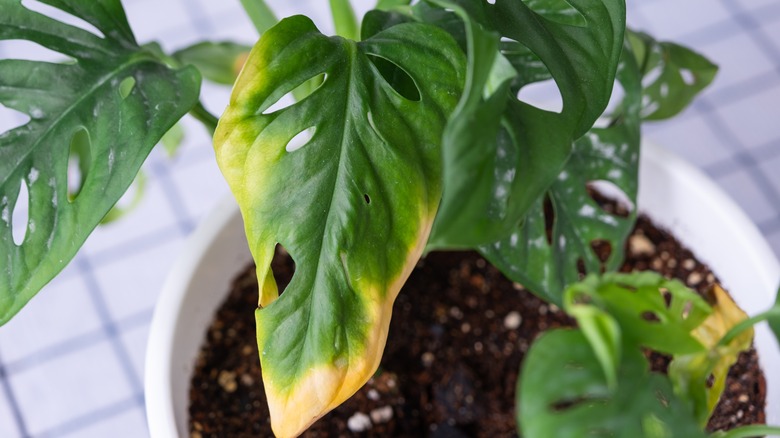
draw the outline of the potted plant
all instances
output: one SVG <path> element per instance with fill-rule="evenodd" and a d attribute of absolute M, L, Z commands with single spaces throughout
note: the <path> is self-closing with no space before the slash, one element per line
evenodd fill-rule
<path fill-rule="evenodd" d="M 596 273 L 613 269 L 620 263 L 622 243 L 637 212 L 623 218 L 602 212 L 585 187 L 593 180 L 612 180 L 631 200 L 635 199 L 640 120 L 666 118 L 678 112 L 712 79 L 715 67 L 692 51 L 625 30 L 625 3 L 591 0 L 566 2 L 508 1 L 383 1 L 357 26 L 347 2 L 331 2 L 342 38 L 324 37 L 307 17 L 290 17 L 267 29 L 267 13 L 255 3 L 246 2 L 263 35 L 246 60 L 227 111 L 218 121 L 198 104 L 199 70 L 188 63 L 205 64 L 190 52 L 167 55 L 154 45 L 138 46 L 118 1 L 48 0 L 48 4 L 91 23 L 101 36 L 32 13 L 20 3 L 8 4 L 0 36 L 34 41 L 74 59 L 66 64 L 8 61 L 0 68 L 5 91 L 1 103 L 30 115 L 31 122 L 2 136 L 2 212 L 13 211 L 22 183 L 30 192 L 30 217 L 24 242 L 14 243 L 7 212 L 0 242 L 7 265 L 0 292 L 1 320 L 6 321 L 64 266 L 129 185 L 152 146 L 188 111 L 214 130 L 218 162 L 242 209 L 249 246 L 257 264 L 260 292 L 257 333 L 266 389 L 277 435 L 293 436 L 351 395 L 374 373 L 383 349 L 393 301 L 424 249 L 475 248 L 505 273 L 578 317 L 582 338 L 593 348 L 581 352 L 601 370 L 588 378 L 601 380 L 609 391 L 623 390 L 621 372 L 642 368 L 632 351 L 641 346 L 681 355 L 671 376 L 676 391 L 663 393 L 681 406 L 682 424 L 659 413 L 640 422 L 646 435 L 698 426 L 711 403 L 704 376 L 714 371 L 717 383 L 725 365 L 750 340 L 730 333 L 742 333 L 742 319 L 725 298 L 710 306 L 661 279 L 590 277 L 578 284 L 579 272 Z M 695 309 L 669 316 L 668 325 L 691 338 L 685 349 L 628 335 L 638 322 L 621 318 L 623 306 L 642 306 L 632 299 L 610 300 L 610 290 L 621 287 L 667 289 Z M 545 111 L 516 99 L 524 85 L 552 78 L 564 101 L 561 112 Z M 277 243 L 289 251 L 296 263 L 296 275 L 281 298 L 269 266 Z M 84 174 L 74 190 L 68 189 L 68 156 L 79 158 Z M 241 52 L 234 47 L 207 46 L 192 50 L 212 50 L 235 63 Z M 604 115 L 616 79 L 625 91 L 621 103 Z M 601 261 L 590 245 L 595 240 L 610 242 L 610 256 Z M 288 92 L 298 96 L 300 102 L 284 109 L 272 106 Z M 711 317 L 725 319 L 708 339 L 696 332 L 710 327 Z M 605 126 L 592 127 L 603 115 Z M 776 309 L 763 317 L 776 318 Z"/>

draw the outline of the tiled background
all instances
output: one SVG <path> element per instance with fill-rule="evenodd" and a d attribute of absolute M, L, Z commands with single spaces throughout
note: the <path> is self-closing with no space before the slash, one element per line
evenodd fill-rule
<path fill-rule="evenodd" d="M 174 160 L 155 150 L 144 169 L 148 176 L 147 192 L 139 209 L 120 222 L 97 230 L 70 266 L 12 321 L 0 329 L 0 437 L 147 437 L 144 414 L 143 365 L 149 324 L 160 287 L 185 238 L 228 191 L 216 167 L 208 137 L 198 125 L 188 119 L 186 143 Z M 718 80 L 694 106 L 674 121 L 648 126 L 645 135 L 701 167 L 740 204 L 770 241 L 776 253 L 780 253 L 780 0 L 629 0 L 629 23 L 662 39 L 672 39 L 695 47 L 722 66 Z M 124 0 L 126 9 L 139 41 L 160 40 L 166 49 L 175 49 L 202 39 L 231 39 L 251 43 L 256 35 L 236 0 Z M 313 10 L 323 30 L 330 31 L 325 0 L 272 1 L 280 16 Z M 206 105 L 219 114 L 227 100 L 227 89 L 206 85 Z M 19 56 L 30 57 L 30 47 L 0 41 L 0 57 Z M 9 113 L 0 107 L 0 130 L 9 124 Z M 374 1 L 356 0 L 359 9 L 366 9 Z"/>

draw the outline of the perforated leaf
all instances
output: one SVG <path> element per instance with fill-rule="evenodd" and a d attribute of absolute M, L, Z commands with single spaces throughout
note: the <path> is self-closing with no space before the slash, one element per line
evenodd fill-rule
<path fill-rule="evenodd" d="M 608 126 L 593 128 L 575 143 L 572 155 L 545 198 L 538 198 L 522 224 L 507 237 L 493 244 L 480 247 L 480 251 L 506 275 L 548 300 L 559 303 L 565 286 L 578 280 L 580 264 L 589 274 L 616 269 L 623 260 L 623 242 L 630 232 L 636 219 L 636 211 L 631 209 L 625 217 L 606 210 L 592 197 L 590 183 L 607 182 L 618 188 L 625 199 L 619 201 L 636 205 L 638 165 L 640 140 L 640 100 L 641 90 L 640 73 L 627 44 L 617 72 L 617 78 L 625 94 L 618 111 L 611 116 Z M 608 245 L 610 252 L 605 261 L 598 252 L 596 244 Z"/>
<path fill-rule="evenodd" d="M 384 347 L 394 298 L 423 251 L 441 194 L 440 138 L 447 118 L 461 95 L 466 59 L 450 35 L 433 26 L 409 22 L 391 27 L 357 43 L 338 37 L 324 37 L 308 18 L 297 16 L 286 19 L 266 32 L 251 53 L 214 138 L 218 162 L 240 205 L 262 289 L 256 314 L 258 343 L 274 431 L 279 436 L 293 436 L 353 394 L 376 370 Z M 296 263 L 296 271 L 287 289 L 279 296 L 269 267 L 277 242 L 285 247 Z M 299 103 L 275 111 L 268 108 L 301 83 L 325 73 L 324 83 Z M 311 137 L 300 149 L 288 150 L 288 142 L 307 129 Z"/>
<path fill-rule="evenodd" d="M 706 58 L 690 49 L 671 42 L 660 42 L 645 33 L 629 31 L 626 34 L 644 77 L 642 118 L 649 120 L 660 120 L 675 116 L 689 105 L 693 99 L 697 95 L 714 80 L 718 67 Z"/>
<path fill-rule="evenodd" d="M 584 0 L 530 2 L 498 0 L 492 5 L 480 0 L 438 1 L 433 2 L 456 12 L 465 22 L 469 55 L 470 75 L 464 97 L 449 121 L 443 142 L 445 192 L 430 243 L 431 248 L 468 247 L 490 243 L 508 236 L 560 172 L 571 153 L 574 140 L 582 135 L 602 113 L 608 103 L 622 46 L 626 4 L 621 1 Z M 516 75 L 504 58 L 495 54 L 500 38 L 510 39 L 525 47 L 543 62 L 556 82 L 563 101 L 563 108 L 560 113 L 540 109 L 517 99 L 517 90 L 511 89 L 509 80 Z M 563 16 L 573 11 L 587 23 L 583 27 L 570 21 L 542 19 L 558 11 Z M 530 7 L 545 9 L 545 17 Z M 450 23 L 444 14 L 440 21 Z"/>
<path fill-rule="evenodd" d="M 101 32 L 102 36 L 63 23 L 28 9 L 18 0 L 0 0 L 0 40 L 29 40 L 74 60 L 65 64 L 9 59 L 0 60 L 0 104 L 30 115 L 30 122 L 0 136 L 0 257 L 4 268 L 0 272 L 0 323 L 5 322 L 67 264 L 90 233 L 127 189 L 150 150 L 173 124 L 196 103 L 201 78 L 195 69 L 172 70 L 136 44 L 119 0 L 41 0 L 47 4 L 86 21 Z M 87 134 L 90 162 L 81 164 L 85 173 L 78 195 L 70 201 L 68 195 L 68 160 L 71 143 L 78 132 Z M 12 224 L 11 214 L 18 203 L 22 183 L 30 190 L 28 224 Z M 11 228 L 26 227 L 26 237 L 20 246 L 14 243 Z"/>
<path fill-rule="evenodd" d="M 584 335 L 579 330 L 555 330 L 540 337 L 531 347 L 524 363 L 517 389 L 518 421 L 522 435 L 532 437 L 569 437 L 600 436 L 657 438 L 662 437 L 703 437 L 707 436 L 698 426 L 687 406 L 676 397 L 666 376 L 648 372 L 648 364 L 640 351 L 632 349 L 624 351 L 620 364 L 617 387 L 610 389 L 597 358 Z"/>

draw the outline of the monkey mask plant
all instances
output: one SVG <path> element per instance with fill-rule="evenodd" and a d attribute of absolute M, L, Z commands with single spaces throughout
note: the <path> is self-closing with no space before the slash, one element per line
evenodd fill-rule
<path fill-rule="evenodd" d="M 5 269 L 0 270 L 0 321 L 5 322 L 64 267 L 134 179 L 150 150 L 188 111 L 213 131 L 217 161 L 241 208 L 260 283 L 257 338 L 274 430 L 279 436 L 294 436 L 353 394 L 376 370 L 384 347 L 394 299 L 424 250 L 475 248 L 511 278 L 558 305 L 566 304 L 565 288 L 578 280 L 580 271 L 595 273 L 616 269 L 622 258 L 622 244 L 637 214 L 621 217 L 603 211 L 590 195 L 588 183 L 609 180 L 635 202 L 640 120 L 668 118 L 682 110 L 712 79 L 717 68 L 693 51 L 626 30 L 624 0 L 383 0 L 357 24 L 347 0 L 330 1 L 340 36 L 324 36 L 306 16 L 289 17 L 275 25 L 262 1 L 242 1 L 262 34 L 236 80 L 229 105 L 219 122 L 197 102 L 202 77 L 225 83 L 232 82 L 231 67 L 247 55 L 239 45 L 203 43 L 168 56 L 156 44 L 137 44 L 119 0 L 40 0 L 95 27 L 92 33 L 30 10 L 19 0 L 0 0 L 0 39 L 22 39 L 38 43 L 70 59 L 60 64 L 9 59 L 0 61 L 0 104 L 27 114 L 31 121 L 0 136 L 0 249 Z M 630 334 L 635 323 L 607 316 L 618 307 L 581 307 L 573 297 L 566 308 L 578 317 L 611 389 L 619 388 L 622 359 L 617 327 Z M 526 85 L 553 80 L 563 101 L 559 112 L 542 109 L 517 98 Z M 269 266 L 277 245 L 282 245 L 296 262 L 296 274 L 281 296 Z M 23 183 L 28 188 L 30 211 L 24 241 L 13 242 L 11 218 Z M 68 164 L 77 159 L 84 175 L 76 191 L 68 187 Z M 658 413 L 644 430 L 674 430 L 675 424 Z M 599 259 L 591 243 L 608 242 L 613 251 L 605 262 Z M 283 109 L 274 104 L 291 92 L 299 101 Z M 681 325 L 689 333 L 713 310 L 701 312 L 702 317 Z M 617 81 L 623 95 L 605 113 Z M 544 339 L 547 345 L 562 341 L 555 335 Z M 704 350 L 691 347 L 680 352 L 693 354 Z"/>

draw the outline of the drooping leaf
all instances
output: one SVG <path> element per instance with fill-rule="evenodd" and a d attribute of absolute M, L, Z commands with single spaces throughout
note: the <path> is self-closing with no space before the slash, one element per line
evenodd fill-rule
<path fill-rule="evenodd" d="M 470 78 L 463 98 L 449 122 L 443 144 L 445 192 L 430 243 L 430 248 L 471 247 L 492 243 L 509 235 L 561 171 L 571 152 L 573 141 L 587 131 L 608 103 L 622 46 L 626 4 L 622 1 L 584 0 L 531 2 L 545 7 L 548 15 L 557 9 L 564 14 L 573 7 L 587 24 L 582 26 L 545 19 L 522 1 L 497 0 L 495 4 L 474 0 L 437 0 L 430 2 L 455 11 L 465 22 L 469 49 Z M 508 38 L 526 47 L 541 60 L 555 80 L 563 101 L 561 113 L 543 110 L 518 100 L 516 91 L 499 82 L 493 89 L 487 89 L 491 69 L 500 59 L 493 48 L 498 46 L 500 38 Z"/>
<path fill-rule="evenodd" d="M 739 308 L 730 296 L 720 286 L 715 285 L 711 291 L 708 301 L 712 307 L 712 313 L 691 333 L 706 349 L 701 352 L 691 354 L 675 355 L 669 367 L 669 376 L 673 383 L 677 394 L 689 403 L 697 419 L 702 426 L 706 425 L 723 392 L 728 371 L 737 360 L 740 354 L 750 348 L 753 340 L 753 330 L 749 329 L 741 333 L 725 345 L 720 345 L 720 340 L 735 326 L 748 319 L 747 314 Z"/>
<path fill-rule="evenodd" d="M 641 90 L 640 73 L 627 45 L 618 68 L 617 79 L 625 93 L 620 112 L 616 113 L 607 127 L 596 127 L 576 141 L 572 155 L 545 198 L 538 199 L 522 224 L 507 237 L 493 244 L 480 247 L 480 251 L 507 276 L 523 284 L 536 294 L 560 304 L 564 287 L 578 280 L 580 264 L 589 274 L 617 269 L 623 260 L 623 242 L 630 233 L 636 218 L 636 211 L 631 209 L 625 217 L 605 210 L 592 196 L 589 185 L 595 182 L 606 181 L 618 187 L 631 205 L 636 205 L 640 138 L 640 98 Z M 595 244 L 608 245 L 610 252 L 607 260 L 603 260 Z"/>
<path fill-rule="evenodd" d="M 0 323 L 4 323 L 68 263 L 90 233 L 130 185 L 145 158 L 164 133 L 196 103 L 201 78 L 194 68 L 171 70 L 152 53 L 137 46 L 119 0 L 82 1 L 78 0 L 41 0 L 47 4 L 86 21 L 96 28 L 102 36 L 63 23 L 28 9 L 18 0 L 0 0 L 0 40 L 28 40 L 71 58 L 73 62 L 61 64 L 13 59 L 0 60 L 0 104 L 30 115 L 29 123 L 0 135 L 0 208 L 3 220 L 0 224 L 0 258 L 4 267 L 0 272 Z M 82 163 L 86 171 L 77 196 L 70 201 L 68 194 L 68 164 L 71 141 L 83 132 L 89 144 L 89 163 Z M 10 218 L 17 203 L 22 183 L 30 191 L 28 224 L 12 224 Z M 28 233 L 20 246 L 14 243 L 11 229 L 16 227 L 26 227 Z"/>
<path fill-rule="evenodd" d="M 462 93 L 465 57 L 450 36 L 436 27 L 418 23 L 397 24 L 357 44 L 339 37 L 324 37 L 308 18 L 297 16 L 286 19 L 266 32 L 251 52 L 215 136 L 215 147 L 219 164 L 240 205 L 262 289 L 256 317 L 259 350 L 274 430 L 277 436 L 293 436 L 355 392 L 375 372 L 384 347 L 393 301 L 423 250 L 441 194 L 440 140 L 446 119 Z M 269 267 L 277 242 L 291 254 L 297 269 L 287 289 L 279 297 Z M 417 100 L 405 97 L 386 80 L 375 62 L 378 57 L 407 74 L 416 86 Z M 312 94 L 294 105 L 271 112 L 268 108 L 297 85 L 324 73 L 325 81 Z M 311 139 L 294 151 L 287 143 L 307 129 Z"/>
<path fill-rule="evenodd" d="M 660 42 L 645 33 L 628 31 L 627 36 L 643 75 L 642 117 L 647 120 L 660 120 L 675 116 L 691 103 L 694 97 L 712 82 L 719 68 L 706 58 L 690 49 L 670 42 Z"/>
<path fill-rule="evenodd" d="M 226 41 L 224 42 L 202 42 L 177 51 L 172 54 L 173 58 L 183 65 L 193 65 L 198 68 L 205 79 L 219 84 L 228 85 L 233 84 L 251 48 L 244 45 Z"/>
<path fill-rule="evenodd" d="M 547 333 L 534 342 L 525 359 L 517 389 L 518 423 L 522 436 L 537 437 L 571 437 L 598 436 L 633 437 L 705 437 L 706 435 L 698 426 L 687 406 L 678 399 L 665 376 L 649 372 L 646 360 L 637 349 L 624 350 L 620 364 L 617 387 L 609 389 L 599 361 L 582 333 L 577 330 L 556 330 Z"/>

